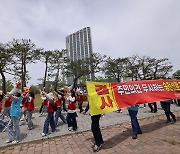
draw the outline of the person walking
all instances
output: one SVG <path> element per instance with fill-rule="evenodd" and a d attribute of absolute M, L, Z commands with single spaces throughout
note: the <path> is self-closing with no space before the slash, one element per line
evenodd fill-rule
<path fill-rule="evenodd" d="M 97 114 L 99 115 L 95 115 L 91 116 L 91 131 L 92 131 L 95 143 L 93 146 L 93 150 L 94 152 L 98 152 L 101 148 L 101 147 L 104 143 L 100 128 L 99 122 L 101 117 L 101 114 Z M 89 109 L 89 103 L 88 103 L 84 111 L 83 110 L 83 114 L 87 114 L 86 113 Z"/>
<path fill-rule="evenodd" d="M 7 92 L 7 93 L 4 97 L 4 102 L 5 100 L 3 111 L 1 116 L 0 117 L 3 121 L 5 117 L 5 116 L 9 116 L 10 118 L 10 108 L 12 101 L 9 95 L 9 92 Z"/>
<path fill-rule="evenodd" d="M 137 139 L 137 135 L 140 134 L 142 134 L 141 127 L 140 129 L 139 123 L 137 117 L 138 112 L 139 108 L 139 105 L 134 105 L 136 106 L 132 106 L 128 107 L 128 111 L 130 116 L 132 129 L 133 136 L 132 134 L 132 139 Z"/>
<path fill-rule="evenodd" d="M 21 95 L 21 83 L 19 80 L 16 84 L 15 88 L 13 88 L 9 94 L 10 98 L 11 96 L 12 101 L 10 110 L 10 114 L 11 118 L 8 124 L 8 141 L 7 139 L 6 143 L 19 143 L 20 141 L 20 130 L 19 125 L 20 109 L 20 105 L 22 100 Z"/>
<path fill-rule="evenodd" d="M 31 130 L 33 129 L 32 115 L 34 110 L 34 101 L 35 97 L 33 92 L 29 92 L 28 96 L 28 100 L 26 105 L 27 107 L 27 121 L 28 129 Z"/>
<path fill-rule="evenodd" d="M 56 129 L 54 118 L 54 97 L 52 92 L 49 92 L 47 95 L 45 91 L 40 92 L 46 97 L 48 101 L 47 110 L 48 113 L 44 123 L 43 132 L 42 134 L 41 132 L 42 137 L 46 136 L 47 134 L 48 136 L 49 126 L 50 125 L 52 133 L 53 133 L 57 130 Z"/>
<path fill-rule="evenodd" d="M 171 111 L 170 107 L 173 102 L 172 100 L 163 100 L 165 101 L 160 101 L 161 105 L 161 106 L 163 109 L 165 113 L 167 119 L 166 124 L 168 124 L 172 122 L 170 117 L 170 115 L 175 123 L 176 121 L 176 117 Z"/>
<path fill-rule="evenodd" d="M 78 106 L 81 114 L 82 110 L 83 112 L 82 106 L 84 98 L 83 96 L 83 92 L 81 91 L 77 93 L 77 96 Z"/>
<path fill-rule="evenodd" d="M 53 94 L 57 95 L 56 96 L 56 98 L 55 102 L 57 106 L 57 110 L 55 116 L 55 124 L 57 128 L 58 124 L 58 122 L 59 116 L 60 118 L 63 122 L 63 123 L 67 124 L 67 120 L 65 118 L 62 114 L 62 109 L 63 95 L 62 97 L 61 93 L 54 91 L 53 90 Z"/>
<path fill-rule="evenodd" d="M 76 131 L 77 129 L 77 123 L 76 119 L 77 115 L 76 110 L 76 98 L 75 93 L 76 92 L 72 91 L 71 92 L 70 96 L 69 96 L 66 98 L 68 102 L 67 120 L 68 128 L 69 131 Z"/>

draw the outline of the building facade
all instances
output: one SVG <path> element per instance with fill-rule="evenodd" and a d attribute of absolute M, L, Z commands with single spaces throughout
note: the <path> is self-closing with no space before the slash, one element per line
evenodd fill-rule
<path fill-rule="evenodd" d="M 91 32 L 90 27 L 86 27 L 82 29 L 74 33 L 73 33 L 66 37 L 66 42 L 67 58 L 73 61 L 79 60 L 80 59 L 84 59 L 90 57 L 91 54 L 93 53 L 92 48 Z M 87 75 L 85 80 L 91 81 L 94 80 L 94 73 Z M 68 84 L 72 84 L 73 80 L 73 78 L 67 80 L 68 82 Z"/>

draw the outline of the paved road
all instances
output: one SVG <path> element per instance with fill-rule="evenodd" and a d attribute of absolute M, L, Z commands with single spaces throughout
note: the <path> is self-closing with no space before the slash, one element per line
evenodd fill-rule
<path fill-rule="evenodd" d="M 118 113 L 114 112 L 106 114 L 100 121 L 103 136 L 105 143 L 102 148 L 98 153 L 122 153 L 126 154 L 133 153 L 150 153 L 157 154 L 161 153 L 165 154 L 167 153 L 174 154 L 179 153 L 180 149 L 180 108 L 172 104 L 172 110 L 178 118 L 176 124 L 165 125 L 165 121 L 166 119 L 163 111 L 159 107 L 157 113 L 149 113 L 149 108 L 140 108 L 138 115 L 139 121 L 142 128 L 143 134 L 138 136 L 138 140 L 131 140 L 131 130 L 130 119 L 126 109 L 123 109 L 123 113 Z M 21 125 L 21 132 L 23 137 L 21 144 L 15 145 L 9 144 L 5 144 L 7 132 L 2 132 L 0 136 L 0 153 L 62 153 L 66 153 L 70 154 L 75 153 L 77 154 L 82 153 L 84 154 L 93 153 L 91 146 L 92 146 L 93 142 L 92 134 L 90 130 L 90 115 L 83 115 L 78 112 L 78 130 L 76 133 L 67 131 L 67 125 L 60 124 L 55 134 L 51 134 L 46 137 L 42 138 L 40 134 L 42 132 L 43 124 L 45 117 L 39 117 L 38 113 L 35 113 L 34 116 L 33 121 L 36 126 L 34 130 L 28 130 L 26 125 Z"/>

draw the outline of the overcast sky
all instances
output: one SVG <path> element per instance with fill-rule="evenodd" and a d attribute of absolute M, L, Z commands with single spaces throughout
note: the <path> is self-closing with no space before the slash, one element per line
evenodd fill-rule
<path fill-rule="evenodd" d="M 65 37 L 72 33 L 77 31 L 85 27 L 91 27 L 92 42 L 93 46 L 93 51 L 110 56 L 113 58 L 131 56 L 135 54 L 149 56 L 156 58 L 168 58 L 174 67 L 174 72 L 180 68 L 180 0 L 0 0 L 0 43 L 6 43 L 13 40 L 11 38 L 20 39 L 22 38 L 29 39 L 39 47 L 49 50 L 59 49 L 60 50 L 65 48 Z M 34 65 L 28 66 L 28 69 L 32 78 L 30 82 L 34 84 L 38 82 L 37 79 L 43 77 L 44 65 L 40 63 Z"/>

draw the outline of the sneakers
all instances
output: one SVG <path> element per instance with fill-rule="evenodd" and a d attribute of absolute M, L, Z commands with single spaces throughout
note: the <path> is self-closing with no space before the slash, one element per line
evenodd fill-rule
<path fill-rule="evenodd" d="M 19 143 L 19 141 L 15 140 L 11 142 L 13 143 L 11 144 L 15 144 Z"/>
<path fill-rule="evenodd" d="M 11 140 L 7 140 L 6 143 L 11 143 L 12 141 Z"/>
<path fill-rule="evenodd" d="M 73 128 L 72 127 L 68 127 L 68 128 L 69 131 L 73 131 Z"/>
<path fill-rule="evenodd" d="M 93 148 L 94 153 L 95 152 L 98 152 L 100 150 L 101 146 L 94 145 Z"/>
<path fill-rule="evenodd" d="M 47 135 L 45 133 L 41 133 L 42 137 L 43 137 Z"/>

